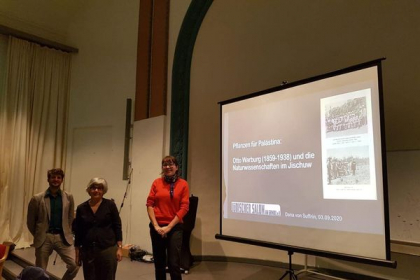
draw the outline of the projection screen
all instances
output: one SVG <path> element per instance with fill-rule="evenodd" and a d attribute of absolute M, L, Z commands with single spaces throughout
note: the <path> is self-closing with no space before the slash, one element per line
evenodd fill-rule
<path fill-rule="evenodd" d="M 216 238 L 304 253 L 341 258 L 357 261 L 369 259 L 375 264 L 390 266 L 388 208 L 382 99 L 381 60 L 376 60 L 341 70 L 229 100 L 221 102 L 221 215 L 220 232 Z"/>

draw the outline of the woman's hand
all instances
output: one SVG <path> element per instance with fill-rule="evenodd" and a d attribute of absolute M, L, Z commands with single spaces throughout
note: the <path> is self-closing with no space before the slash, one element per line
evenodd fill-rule
<path fill-rule="evenodd" d="M 117 261 L 119 262 L 121 261 L 123 257 L 122 252 L 122 247 L 118 247 L 116 255 Z"/>
<path fill-rule="evenodd" d="M 160 227 L 159 225 L 155 225 L 154 228 L 157 233 L 163 237 L 166 237 L 163 235 L 166 235 L 165 231 L 164 233 L 164 228 L 166 227 Z"/>
<path fill-rule="evenodd" d="M 80 255 L 80 251 L 79 247 L 75 247 L 75 262 L 77 266 L 82 266 L 82 263 Z"/>
<path fill-rule="evenodd" d="M 169 225 L 167 226 L 162 227 L 163 235 L 162 237 L 166 237 L 169 232 L 171 231 L 172 227 L 170 227 Z"/>

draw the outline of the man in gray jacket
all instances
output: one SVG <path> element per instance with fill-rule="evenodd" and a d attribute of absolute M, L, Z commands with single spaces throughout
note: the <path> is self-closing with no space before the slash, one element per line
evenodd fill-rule
<path fill-rule="evenodd" d="M 49 258 L 53 251 L 56 251 L 67 265 L 67 270 L 61 280 L 70 280 L 76 277 L 79 268 L 75 262 L 75 251 L 73 245 L 73 237 L 71 227 L 74 216 L 74 201 L 72 195 L 60 189 L 64 176 L 64 171 L 58 168 L 47 171 L 49 187 L 46 191 L 33 196 L 28 206 L 27 225 L 29 230 L 34 237 L 34 242 L 36 261 L 36 266 L 46 270 Z"/>

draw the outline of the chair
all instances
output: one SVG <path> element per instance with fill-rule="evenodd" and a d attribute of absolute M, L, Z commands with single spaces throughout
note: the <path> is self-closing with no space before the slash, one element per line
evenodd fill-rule
<path fill-rule="evenodd" d="M 2 276 L 3 266 L 8 256 L 9 250 L 9 245 L 0 244 L 0 277 Z"/>

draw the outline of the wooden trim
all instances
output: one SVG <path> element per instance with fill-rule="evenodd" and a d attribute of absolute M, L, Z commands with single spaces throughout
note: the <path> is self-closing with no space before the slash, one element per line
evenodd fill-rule
<path fill-rule="evenodd" d="M 153 33 L 152 39 L 151 80 L 151 91 L 150 100 L 149 117 L 154 117 L 166 114 L 167 85 L 168 59 L 168 47 L 169 25 L 169 0 L 154 1 L 152 29 Z"/>
<path fill-rule="evenodd" d="M 153 0 L 140 0 L 139 20 L 138 33 L 137 56 L 136 88 L 134 120 L 136 121 L 148 118 L 149 99 L 150 91 L 150 72 L 151 62 L 150 64 L 151 56 L 151 46 L 152 26 Z"/>
<path fill-rule="evenodd" d="M 136 91 L 135 108 L 135 121 L 166 114 L 167 77 L 168 59 L 169 10 L 170 2 L 166 0 L 155 1 L 151 0 L 141 0 L 140 5 L 137 57 Z"/>

